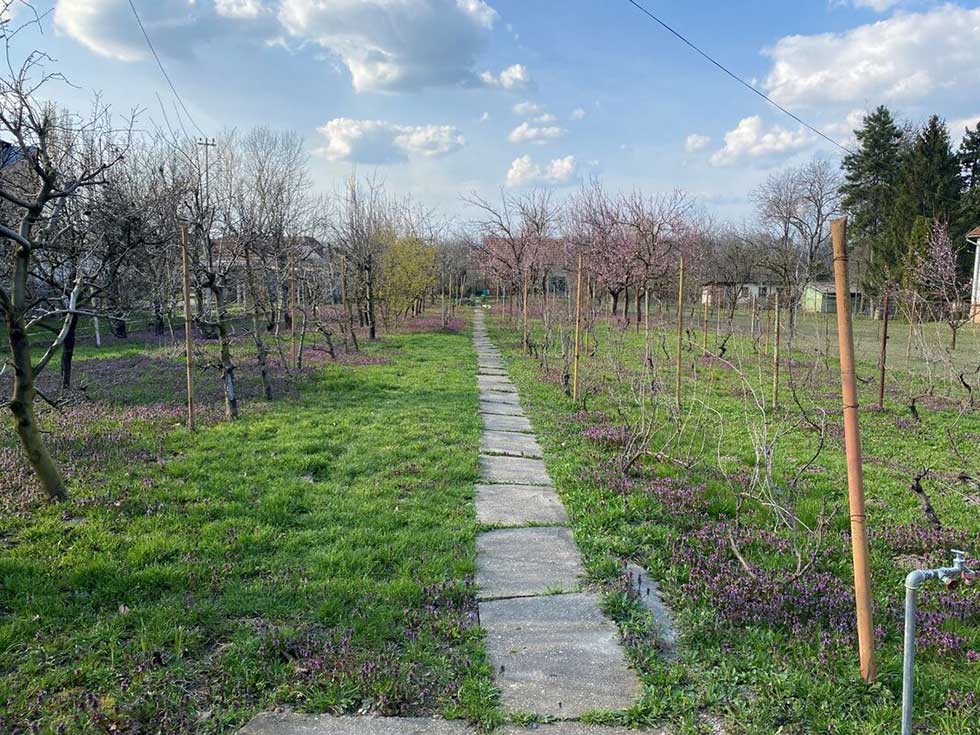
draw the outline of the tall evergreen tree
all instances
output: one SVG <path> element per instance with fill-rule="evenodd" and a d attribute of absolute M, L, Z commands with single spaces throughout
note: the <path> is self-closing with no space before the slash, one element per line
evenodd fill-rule
<path fill-rule="evenodd" d="M 973 131 L 967 128 L 959 150 L 959 157 L 965 190 L 971 190 L 980 186 L 980 121 L 976 127 Z"/>
<path fill-rule="evenodd" d="M 960 146 L 959 157 L 963 179 L 963 191 L 960 221 L 961 229 L 970 230 L 980 225 L 980 121 L 974 130 L 967 129 Z"/>
<path fill-rule="evenodd" d="M 961 218 L 960 203 L 962 184 L 959 158 L 954 151 L 946 124 L 939 116 L 933 115 L 917 134 L 902 159 L 900 182 L 895 195 L 891 220 L 889 224 L 889 236 L 908 262 L 915 245 L 910 235 L 918 218 L 947 223 L 953 232 L 960 232 L 959 223 Z"/>
<path fill-rule="evenodd" d="M 912 146 L 908 160 L 903 165 L 902 186 L 915 208 L 912 216 L 919 215 L 948 222 L 956 219 L 962 186 L 959 159 L 953 149 L 948 129 L 944 121 L 934 114 L 918 134 Z"/>
<path fill-rule="evenodd" d="M 859 149 L 844 158 L 845 183 L 841 189 L 844 207 L 852 214 L 851 230 L 856 247 L 868 259 L 867 285 L 875 291 L 898 279 L 897 269 L 904 255 L 904 248 L 891 237 L 889 224 L 901 175 L 903 132 L 896 123 L 888 108 L 882 105 L 864 118 L 862 126 L 855 134 L 860 145 Z"/>

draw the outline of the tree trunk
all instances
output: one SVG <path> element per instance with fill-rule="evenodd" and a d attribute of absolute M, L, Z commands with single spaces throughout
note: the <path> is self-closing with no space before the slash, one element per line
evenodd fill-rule
<path fill-rule="evenodd" d="M 19 246 L 16 255 L 11 308 L 5 310 L 9 342 L 14 370 L 13 392 L 9 407 L 15 419 L 16 430 L 31 466 L 49 498 L 58 501 L 67 500 L 67 491 L 60 473 L 48 451 L 36 423 L 34 413 L 35 386 L 30 344 L 26 332 L 23 314 L 27 299 L 27 280 L 30 252 Z M 36 219 L 28 215 L 21 225 L 21 235 L 29 241 L 31 227 Z"/>
<path fill-rule="evenodd" d="M 252 314 L 253 336 L 256 349 L 256 354 L 263 386 L 263 395 L 266 400 L 272 400 L 272 386 L 268 368 L 268 354 L 261 336 L 260 323 L 263 315 L 255 285 L 254 274 L 252 270 L 250 256 L 246 249 L 245 259 L 248 288 L 252 295 Z"/>
<path fill-rule="evenodd" d="M 366 290 L 368 315 L 369 339 L 373 341 L 377 340 L 376 317 L 376 307 L 374 293 L 374 276 L 372 267 L 370 265 L 365 269 L 366 281 Z"/>
<path fill-rule="evenodd" d="M 618 315 L 618 310 L 619 292 L 610 292 L 611 300 L 611 314 L 614 318 Z"/>
<path fill-rule="evenodd" d="M 224 389 L 226 417 L 233 420 L 239 416 L 237 396 L 234 379 L 234 365 L 232 361 L 230 346 L 230 337 L 227 327 L 227 321 L 226 308 L 224 303 L 223 286 L 214 286 L 213 293 L 216 301 L 217 317 L 217 329 L 220 342 L 220 347 L 222 378 Z"/>
<path fill-rule="evenodd" d="M 77 314 L 72 314 L 69 319 L 69 326 L 62 346 L 60 368 L 61 366 L 62 388 L 67 391 L 71 386 L 71 380 L 73 356 L 76 340 L 77 327 L 79 318 Z"/>
<path fill-rule="evenodd" d="M 128 339 L 128 332 L 127 323 L 125 319 L 121 317 L 115 317 L 110 320 L 111 329 L 114 336 L 120 339 Z"/>

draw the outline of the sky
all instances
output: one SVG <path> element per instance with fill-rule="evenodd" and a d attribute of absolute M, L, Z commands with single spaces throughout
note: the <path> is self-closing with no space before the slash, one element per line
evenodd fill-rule
<path fill-rule="evenodd" d="M 613 190 L 687 191 L 719 220 L 751 217 L 751 191 L 772 172 L 820 156 L 839 161 L 841 150 L 816 136 L 717 69 L 624 0 L 132 0 L 193 122 L 183 119 L 190 134 L 220 135 L 221 130 L 265 125 L 298 131 L 306 142 L 317 187 L 330 192 L 351 172 L 377 175 L 391 191 L 409 195 L 447 217 L 466 217 L 462 195 L 496 196 L 540 185 L 566 194 L 594 175 Z M 886 103 L 899 118 L 919 122 L 934 112 L 946 119 L 955 138 L 980 119 L 980 2 L 942 3 L 923 0 L 758 0 L 742 2 L 637 0 L 744 79 L 846 147 L 854 145 L 853 131 L 866 111 Z M 119 115 L 138 108 L 143 128 L 183 115 L 140 31 L 128 0 L 40 0 L 44 34 L 31 40 L 72 83 L 51 91 L 60 103 L 84 110 L 96 91 Z"/>

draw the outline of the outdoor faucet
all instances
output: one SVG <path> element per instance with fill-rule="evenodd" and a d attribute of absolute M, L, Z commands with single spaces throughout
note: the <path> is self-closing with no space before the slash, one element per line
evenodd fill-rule
<path fill-rule="evenodd" d="M 912 735 L 913 711 L 914 667 L 916 623 L 915 618 L 918 589 L 926 582 L 933 579 L 940 579 L 948 589 L 955 589 L 961 581 L 970 584 L 975 573 L 966 564 L 966 552 L 952 549 L 953 559 L 953 566 L 927 570 L 914 570 L 907 575 L 905 584 L 906 592 L 904 638 L 902 715 L 902 735 Z"/>

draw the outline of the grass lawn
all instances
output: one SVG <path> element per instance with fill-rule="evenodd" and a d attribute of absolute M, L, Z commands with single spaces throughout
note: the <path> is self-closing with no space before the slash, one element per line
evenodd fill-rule
<path fill-rule="evenodd" d="M 643 337 L 602 323 L 596 330 L 581 369 L 589 410 L 581 411 L 562 391 L 555 321 L 550 342 L 540 321 L 535 321 L 532 338 L 539 351 L 537 360 L 521 355 L 518 320 L 491 319 L 491 334 L 504 353 L 545 452 L 545 461 L 567 508 L 591 579 L 606 588 L 609 611 L 619 620 L 632 655 L 649 689 L 644 700 L 621 720 L 633 723 L 670 723 L 683 732 L 702 732 L 704 714 L 723 715 L 731 733 L 759 735 L 898 734 L 901 690 L 901 610 L 904 575 L 916 566 L 949 564 L 951 547 L 966 548 L 980 557 L 980 492 L 956 477 L 980 466 L 980 411 L 940 397 L 920 405 L 921 421 L 911 419 L 903 391 L 891 383 L 884 412 L 862 411 L 862 423 L 877 626 L 879 677 L 870 687 L 858 678 L 848 528 L 846 477 L 836 356 L 826 365 L 812 353 L 796 352 L 793 372 L 808 412 L 827 411 L 827 445 L 800 481 L 799 515 L 811 525 L 822 508 L 832 517 L 814 567 L 796 581 L 785 570 L 793 567 L 785 534 L 774 530 L 772 514 L 748 504 L 735 525 L 735 495 L 720 469 L 736 479 L 752 468 L 755 457 L 749 431 L 760 427 L 746 413 L 741 383 L 729 366 L 700 355 L 700 341 L 684 352 L 686 424 L 663 457 L 648 456 L 626 476 L 613 467 L 624 422 L 618 411 L 630 411 L 627 386 L 643 365 Z M 980 595 L 977 587 L 947 592 L 939 584 L 922 591 L 916 691 L 917 732 L 961 735 L 980 732 Z M 683 638 L 678 660 L 659 655 L 648 617 L 622 589 L 623 561 L 636 560 L 661 582 L 669 603 L 676 611 Z M 815 451 L 818 435 L 799 420 L 784 381 L 782 406 L 769 417 L 784 428 L 774 455 L 774 478 L 784 486 Z M 729 342 L 729 357 L 740 363 L 754 389 L 766 397 L 770 388 L 769 355 L 754 356 L 748 339 Z M 930 527 L 909 487 L 914 472 L 928 467 L 932 471 L 923 483 L 943 524 L 942 531 Z M 662 352 L 662 345 L 673 355 L 675 342 L 669 326 L 665 343 L 656 332 L 657 370 L 668 397 L 673 395 L 673 363 Z M 732 533 L 760 580 L 752 579 L 734 557 L 728 534 Z M 861 383 L 861 405 L 874 403 L 875 383 Z M 863 361 L 857 370 L 862 381 L 875 375 L 875 364 Z M 611 362 L 634 366 L 616 375 Z M 541 364 L 546 345 L 551 345 L 547 370 Z M 666 426 L 654 443 L 674 431 Z"/>
<path fill-rule="evenodd" d="M 258 711 L 281 705 L 317 712 L 435 713 L 487 723 L 495 720 L 495 694 L 475 619 L 473 486 L 477 478 L 478 419 L 474 356 L 467 333 L 437 333 L 393 335 L 368 348 L 362 365 L 325 364 L 306 373 L 298 387 L 270 406 L 246 402 L 240 422 L 210 424 L 194 435 L 175 427 L 181 404 L 179 363 L 170 364 L 165 377 L 154 372 L 161 355 L 127 358 L 121 384 L 84 410 L 99 414 L 81 436 L 54 443 L 57 452 L 97 453 L 98 466 L 72 477 L 69 503 L 9 505 L 0 519 L 0 733 L 231 733 Z M 144 415 L 157 402 L 170 407 L 164 417 Z M 12 448 L 12 431 L 5 420 L 0 445 Z"/>

